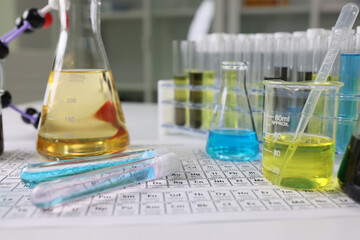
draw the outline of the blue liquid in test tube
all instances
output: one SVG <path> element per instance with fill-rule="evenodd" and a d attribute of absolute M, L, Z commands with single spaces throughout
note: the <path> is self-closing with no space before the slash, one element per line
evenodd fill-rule
<path fill-rule="evenodd" d="M 349 141 L 352 135 L 353 129 L 356 122 L 357 116 L 357 102 L 358 98 L 352 95 L 358 95 L 359 80 L 360 74 L 360 54 L 341 54 L 340 72 L 339 77 L 339 81 L 344 83 L 344 86 L 340 90 L 339 106 L 339 110 L 338 114 L 339 118 L 337 129 L 337 136 L 336 151 L 339 153 L 344 153 L 347 147 Z"/>

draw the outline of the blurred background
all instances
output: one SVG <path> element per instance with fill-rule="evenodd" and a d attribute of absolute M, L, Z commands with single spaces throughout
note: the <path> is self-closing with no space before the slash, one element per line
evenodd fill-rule
<path fill-rule="evenodd" d="M 121 101 L 155 102 L 157 97 L 157 81 L 163 79 L 170 79 L 172 75 L 172 57 L 171 48 L 172 40 L 179 39 L 186 39 L 188 30 L 195 13 L 202 0 L 102 0 L 102 12 L 101 23 L 102 37 L 112 70 Z M 330 29 L 335 23 L 342 6 L 346 3 L 355 1 L 337 0 L 215 0 L 215 12 L 210 32 L 241 33 L 263 33 L 283 31 L 290 32 L 320 27 Z M 58 38 L 57 14 L 53 11 L 54 26 L 48 29 L 40 29 L 31 34 L 23 34 L 10 44 L 10 53 L 4 62 L 5 72 L 5 86 L 12 94 L 14 103 L 21 103 L 42 100 L 48 79 Z M 0 7 L 0 35 L 4 34 L 13 28 L 16 17 L 31 7 L 40 8 L 47 4 L 47 0 L 1 0 Z M 360 26 L 358 19 L 354 26 Z"/>

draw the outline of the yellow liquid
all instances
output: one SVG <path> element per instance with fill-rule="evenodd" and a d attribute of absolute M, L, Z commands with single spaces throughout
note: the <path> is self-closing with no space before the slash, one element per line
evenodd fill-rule
<path fill-rule="evenodd" d="M 265 136 L 264 140 L 263 155 L 263 164 L 262 168 L 264 176 L 272 183 L 285 187 L 300 189 L 313 189 L 322 187 L 329 183 L 332 178 L 335 153 L 335 143 L 332 139 L 325 137 L 305 134 L 293 144 L 290 144 L 293 138 L 293 134 L 273 134 Z M 284 165 L 284 157 L 289 147 L 296 149 L 291 159 L 288 159 Z M 281 175 L 281 180 L 278 184 L 277 182 L 279 175 Z"/>
<path fill-rule="evenodd" d="M 310 119 L 307 127 L 308 131 L 317 134 L 315 133 L 320 133 L 326 131 L 324 130 L 328 128 L 328 121 L 325 121 L 321 118 L 324 116 L 328 116 L 329 114 L 326 110 L 331 109 L 334 107 L 329 107 L 329 104 L 331 104 L 331 100 L 329 94 L 323 94 L 325 95 L 321 95 L 318 101 L 313 113 L 313 117 Z M 333 81 L 330 74 L 327 79 L 327 81 Z M 313 74 L 313 82 L 316 78 L 318 74 Z M 309 90 L 308 93 L 310 92 Z"/>
<path fill-rule="evenodd" d="M 263 86 L 249 85 L 247 88 L 249 96 L 249 100 L 253 111 L 253 118 L 257 135 L 259 141 L 262 142 L 263 140 L 263 115 L 262 111 L 264 108 L 264 95 L 265 94 L 260 91 L 264 89 Z M 254 90 L 258 90 L 255 93 Z"/>
<path fill-rule="evenodd" d="M 187 79 L 186 76 L 174 76 L 174 81 L 175 85 L 180 85 L 180 87 L 179 88 L 175 88 L 175 100 L 180 102 L 184 102 L 185 103 L 189 97 L 188 98 L 189 92 L 190 91 L 184 88 L 181 88 L 181 86 L 188 84 L 189 84 Z"/>
<path fill-rule="evenodd" d="M 202 112 L 202 127 L 207 129 L 211 128 L 210 127 L 214 112 L 214 108 L 205 108 Z M 215 84 L 215 72 L 211 71 L 204 71 L 203 74 L 203 85 L 206 86 L 214 86 Z M 203 94 L 203 102 L 204 104 L 211 105 L 215 104 L 215 91 L 213 90 L 205 90 Z"/>
<path fill-rule="evenodd" d="M 238 101 L 238 97 L 237 92 L 233 91 L 237 86 L 237 71 L 233 70 L 229 70 L 225 72 L 228 75 L 223 75 L 223 78 L 228 80 L 227 85 L 228 90 L 226 100 L 226 106 L 229 109 L 225 111 L 224 126 L 226 128 L 238 128 L 238 122 L 239 124 L 238 117 L 239 113 L 236 110 L 239 104 Z"/>
<path fill-rule="evenodd" d="M 186 123 L 187 116 L 189 113 L 189 109 L 184 105 L 188 102 L 189 96 L 189 90 L 185 88 L 184 87 L 189 84 L 188 78 L 185 76 L 174 76 L 175 90 L 174 95 L 176 103 L 180 105 L 175 107 L 175 117 L 174 115 L 175 120 L 175 124 L 179 126 L 184 126 Z"/>
<path fill-rule="evenodd" d="M 113 78 L 110 71 L 95 70 L 87 71 L 89 70 L 77 71 L 62 71 L 58 72 L 52 71 L 49 78 L 46 96 L 44 102 L 40 125 L 38 132 L 37 151 L 49 159 L 54 160 L 98 155 L 124 151 L 129 145 L 129 137 L 119 99 L 113 82 Z"/>

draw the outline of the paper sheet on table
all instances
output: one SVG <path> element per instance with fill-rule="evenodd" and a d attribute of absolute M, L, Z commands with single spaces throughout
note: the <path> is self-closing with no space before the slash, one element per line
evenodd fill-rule
<path fill-rule="evenodd" d="M 6 144 L 6 152 L 0 158 L 0 227 L 66 226 L 75 226 L 133 224 L 154 224 L 223 221 L 238 221 L 272 219 L 284 219 L 344 216 L 360 216 L 360 206 L 340 191 L 335 182 L 323 189 L 316 191 L 295 191 L 274 186 L 263 177 L 261 170 L 261 161 L 245 162 L 230 162 L 216 161 L 208 157 L 202 148 L 192 148 L 179 145 L 168 145 L 169 149 L 178 154 L 182 161 L 182 170 L 166 178 L 142 183 L 126 188 L 100 194 L 58 207 L 44 211 L 35 207 L 30 201 L 31 190 L 21 183 L 19 174 L 22 167 L 30 163 L 45 161 L 36 153 L 33 142 L 12 142 Z"/>

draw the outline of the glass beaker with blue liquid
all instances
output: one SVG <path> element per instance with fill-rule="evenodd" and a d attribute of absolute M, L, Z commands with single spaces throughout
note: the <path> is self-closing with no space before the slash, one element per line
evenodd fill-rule
<path fill-rule="evenodd" d="M 223 62 L 221 66 L 222 74 L 222 79 L 220 96 L 216 105 L 211 125 L 207 142 L 206 151 L 212 158 L 221 160 L 236 161 L 247 161 L 255 159 L 259 152 L 259 144 L 249 100 L 246 86 L 247 70 L 248 68 L 246 63 L 240 62 Z"/>

